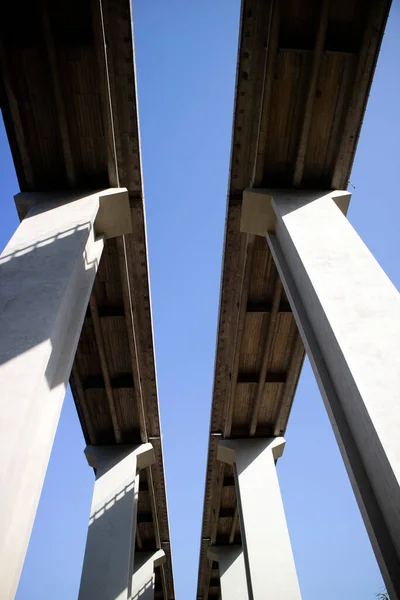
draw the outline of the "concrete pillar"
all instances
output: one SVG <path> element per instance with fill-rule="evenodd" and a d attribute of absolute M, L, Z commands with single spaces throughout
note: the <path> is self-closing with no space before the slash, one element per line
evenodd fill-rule
<path fill-rule="evenodd" d="M 118 206 L 130 208 L 126 190 L 107 190 L 93 195 L 21 194 L 16 198 L 20 212 L 28 213 L 0 257 L 0 525 L 0 597 L 4 600 L 12 600 L 15 595 L 47 467 L 61 408 L 93 282 L 102 252 L 104 242 L 96 237 L 96 232 L 106 237 L 111 233 L 104 228 L 112 204 L 110 222 L 115 225 L 115 213 L 119 214 Z"/>
<path fill-rule="evenodd" d="M 244 555 L 243 550 L 241 546 L 210 546 L 208 553 L 208 558 L 219 563 L 221 594 L 222 600 L 249 600 Z"/>
<path fill-rule="evenodd" d="M 218 443 L 218 459 L 234 466 L 236 491 L 240 521 L 240 526 L 248 586 L 248 592 L 250 600 L 262 600 L 269 597 L 279 600 L 299 600 L 301 596 L 287 527 L 275 464 L 276 460 L 282 455 L 285 442 L 283 438 L 223 440 Z"/>
<path fill-rule="evenodd" d="M 128 600 L 154 600 L 155 584 L 155 568 L 159 566 L 165 562 L 166 558 L 164 551 L 160 549 L 154 552 L 137 552 L 135 556 L 134 565 L 134 571 L 132 583 L 132 589 L 130 595 L 128 596 Z"/>
<path fill-rule="evenodd" d="M 130 600 L 132 585 L 136 533 L 139 484 L 139 471 L 155 461 L 154 449 L 150 443 L 137 446 L 89 446 L 85 451 L 89 464 L 96 469 L 96 476 L 79 594 L 79 600 Z"/>
<path fill-rule="evenodd" d="M 391 599 L 400 600 L 400 317 L 400 295 L 343 214 L 351 196 L 348 192 L 288 192 L 260 191 L 244 193 L 244 225 L 263 221 L 263 230 L 257 232 L 266 235 L 316 377 L 367 529 Z M 256 207 L 261 207 L 266 218 L 261 219 Z"/>

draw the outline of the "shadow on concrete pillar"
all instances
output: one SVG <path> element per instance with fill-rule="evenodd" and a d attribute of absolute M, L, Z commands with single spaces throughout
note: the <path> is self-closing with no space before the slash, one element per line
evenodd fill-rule
<path fill-rule="evenodd" d="M 250 600 L 248 589 L 245 563 L 243 550 L 241 546 L 230 545 L 232 546 L 210 546 L 208 550 L 208 559 L 218 562 L 220 578 L 221 594 L 221 600 Z"/>
<path fill-rule="evenodd" d="M 162 549 L 152 552 L 138 552 L 135 554 L 134 565 L 134 569 L 131 589 L 128 594 L 128 600 L 154 600 L 155 590 L 155 568 L 156 568 L 165 562 L 166 558 L 164 551 Z"/>
<path fill-rule="evenodd" d="M 266 237 L 289 301 L 319 387 L 366 527 L 391 600 L 400 600 L 400 294 L 345 217 L 350 198 L 348 191 L 246 190 L 243 197 L 242 229 Z"/>
<path fill-rule="evenodd" d="M 275 465 L 277 459 L 282 455 L 285 442 L 284 438 L 226 440 L 220 441 L 218 447 L 218 460 L 232 465 L 234 469 L 236 493 L 240 520 L 240 526 L 249 597 L 250 600 L 262 600 L 267 597 L 272 597 L 276 600 L 300 600 L 301 596 L 292 551 Z"/>
<path fill-rule="evenodd" d="M 136 446 L 125 445 L 109 446 L 88 446 L 85 452 L 89 463 L 96 470 L 96 476 L 79 593 L 78 600 L 131 600 L 134 577 L 135 545 L 140 471 L 155 462 L 154 447 L 149 443 Z"/>
<path fill-rule="evenodd" d="M 16 198 L 23 220 L 0 258 L 0 420 L 1 424 L 0 451 L 2 458 L 0 466 L 0 597 L 4 600 L 12 600 L 15 595 L 38 504 L 63 401 L 92 287 L 102 253 L 105 238 L 116 234 L 115 213 L 125 214 L 129 207 L 128 193 L 123 188 L 92 193 L 21 194 Z M 107 231 L 106 225 L 108 212 L 111 228 Z M 126 224 L 122 222 L 120 232 L 125 233 Z"/>

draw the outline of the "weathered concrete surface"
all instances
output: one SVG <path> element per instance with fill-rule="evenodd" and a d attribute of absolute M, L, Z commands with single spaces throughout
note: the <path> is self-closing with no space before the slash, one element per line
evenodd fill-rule
<path fill-rule="evenodd" d="M 276 216 L 276 236 L 268 235 L 268 240 L 314 371 L 350 477 L 351 482 L 391 599 L 400 599 L 400 295 L 375 259 L 335 203 L 335 196 L 349 194 L 345 192 L 274 192 L 268 194 L 266 201 L 271 202 Z"/>
<path fill-rule="evenodd" d="M 269 597 L 279 600 L 300 600 L 301 596 L 284 511 L 276 470 L 275 461 L 282 455 L 285 441 L 282 437 L 277 438 L 259 439 L 225 440 L 219 442 L 218 459 L 234 466 L 235 479 L 243 549 L 247 575 L 249 595 L 252 600 L 260 600 Z"/>
<path fill-rule="evenodd" d="M 36 204 L 38 199 L 34 194 L 30 195 L 31 208 L 0 257 L 0 453 L 2 457 L 0 468 L 0 597 L 4 600 L 12 600 L 15 595 L 42 487 L 74 356 L 94 279 L 103 249 L 103 241 L 95 239 L 94 225 L 99 209 L 101 195 L 108 195 L 106 191 L 78 198 L 78 196 L 57 198 L 54 194 L 39 197 L 42 203 Z"/>
<path fill-rule="evenodd" d="M 155 552 L 138 552 L 135 557 L 134 566 L 134 571 L 132 581 L 132 588 L 130 594 L 128 594 L 128 600 L 154 600 L 155 588 L 155 568 L 159 566 L 165 562 L 166 558 L 164 551 L 161 549 Z"/>
<path fill-rule="evenodd" d="M 131 598 L 131 585 L 133 574 L 140 470 L 155 462 L 154 450 L 150 442 L 137 446 L 89 446 L 85 451 L 89 464 L 96 469 L 96 474 L 82 574 L 79 595 L 79 600 L 127 600 Z"/>
<path fill-rule="evenodd" d="M 243 550 L 241 546 L 211 546 L 208 551 L 208 558 L 219 563 L 219 569 L 222 600 L 249 600 L 245 563 Z"/>

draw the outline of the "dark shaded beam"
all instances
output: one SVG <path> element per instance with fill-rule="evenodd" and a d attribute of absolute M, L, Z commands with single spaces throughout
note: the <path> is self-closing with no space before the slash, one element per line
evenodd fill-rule
<path fill-rule="evenodd" d="M 242 203 L 242 192 L 236 192 L 232 193 L 228 196 L 229 204 L 230 205 L 241 205 Z"/>
<path fill-rule="evenodd" d="M 262 363 L 257 384 L 257 389 L 253 406 L 251 421 L 249 432 L 250 436 L 254 436 L 257 427 L 258 415 L 261 404 L 265 386 L 265 382 L 268 376 L 268 366 L 271 357 L 273 342 L 278 322 L 278 313 L 282 295 L 282 282 L 278 279 L 276 283 L 273 300 L 266 341 L 264 348 Z"/>
<path fill-rule="evenodd" d="M 270 437 L 274 435 L 274 428 L 273 424 L 264 424 L 262 425 L 258 425 L 254 438 Z M 237 425 L 232 428 L 231 437 L 232 438 L 240 439 L 245 438 L 245 439 L 249 438 L 249 430 L 248 425 Z"/>
<path fill-rule="evenodd" d="M 102 374 L 111 418 L 116 442 L 121 442 L 121 431 L 116 411 L 115 401 L 113 395 L 113 387 L 111 381 L 110 376 L 104 343 L 103 336 L 97 305 L 96 297 L 92 294 L 90 298 L 89 303 L 95 337 L 98 352 L 100 360 Z"/>
<path fill-rule="evenodd" d="M 218 515 L 220 512 L 224 476 L 226 465 L 220 461 L 218 468 L 218 473 L 214 498 L 213 516 Z M 214 519 L 212 525 L 211 533 L 210 538 L 210 543 L 214 544 L 216 539 L 218 528 L 218 519 Z"/>
<path fill-rule="evenodd" d="M 229 437 L 231 433 L 234 402 L 235 396 L 235 387 L 238 380 L 240 351 L 246 320 L 246 310 L 248 298 L 250 276 L 252 265 L 254 249 L 254 235 L 246 234 L 246 242 L 245 255 L 241 280 L 240 304 L 238 308 L 238 319 L 234 344 L 233 363 L 231 367 L 232 377 L 226 405 L 224 433 L 225 437 Z"/>
<path fill-rule="evenodd" d="M 125 238 L 122 236 L 116 240 L 118 254 L 123 295 L 125 321 L 128 335 L 129 353 L 131 361 L 132 372 L 134 379 L 137 383 L 135 390 L 136 407 L 140 425 L 141 439 L 143 443 L 148 442 L 148 435 L 146 423 L 143 393 L 142 391 L 141 376 L 137 348 L 137 338 L 133 315 L 132 298 L 132 292 L 130 286 L 127 255 L 126 250 Z"/>
<path fill-rule="evenodd" d="M 138 513 L 137 516 L 137 523 L 153 523 L 153 519 L 152 512 L 144 512 L 142 513 Z"/>
<path fill-rule="evenodd" d="M 237 383 L 259 383 L 259 374 L 251 372 L 250 373 L 246 372 L 239 372 L 238 374 Z M 265 377 L 265 384 L 272 383 L 282 383 L 282 384 L 286 383 L 286 374 L 282 373 L 267 373 Z"/>
<path fill-rule="evenodd" d="M 366 21 L 366 26 L 364 25 L 362 38 L 358 55 L 358 62 L 355 75 L 352 79 L 352 94 L 347 103 L 346 117 L 340 141 L 340 146 L 335 159 L 335 164 L 331 184 L 331 189 L 346 189 L 351 170 L 357 143 L 368 98 L 369 92 L 383 34 L 391 3 L 390 1 L 368 2 Z"/>
<path fill-rule="evenodd" d="M 319 71 L 321 64 L 321 59 L 324 47 L 330 4 L 330 0 L 323 0 L 321 8 L 319 21 L 313 53 L 313 59 L 309 82 L 307 95 L 303 115 L 303 121 L 294 169 L 293 184 L 295 187 L 301 184 L 303 177 L 306 153 L 312 118 L 315 97 Z"/>
<path fill-rule="evenodd" d="M 343 47 L 343 49 L 335 49 L 325 48 L 323 54 L 330 55 L 345 55 L 351 57 L 356 56 L 356 51 L 351 50 L 350 47 Z M 287 46 L 281 46 L 278 51 L 282 53 L 286 53 L 291 52 L 297 54 L 310 54 L 314 51 L 312 47 L 305 48 L 301 48 L 294 46 L 293 47 Z"/>
<path fill-rule="evenodd" d="M 12 74 L 12 70 L 9 66 L 6 57 L 6 51 L 0 39 L 0 61 L 2 72 L 2 76 L 0 79 L 0 97 L 2 114 L 16 170 L 21 191 L 32 190 L 35 186 L 35 182 L 32 164 L 30 157 L 21 115 L 13 83 Z"/>
<path fill-rule="evenodd" d="M 211 579 L 218 579 L 219 581 L 219 566 L 217 562 L 216 561 L 212 561 L 212 564 L 210 574 Z M 217 566 L 214 566 L 215 565 Z"/>
<path fill-rule="evenodd" d="M 266 4 L 266 11 L 265 16 L 267 20 L 269 29 L 268 36 L 268 43 L 263 42 L 264 50 L 264 54 L 261 95 L 258 119 L 258 124 L 255 147 L 255 151 L 252 168 L 249 164 L 249 173 L 251 177 L 252 187 L 258 187 L 263 178 L 265 163 L 265 157 L 269 135 L 270 119 L 270 111 L 273 88 L 276 79 L 270 75 L 275 71 L 274 66 L 276 59 L 279 42 L 280 22 L 280 16 L 281 10 L 278 2 L 271 1 Z"/>
<path fill-rule="evenodd" d="M 162 585 L 160 571 L 160 567 L 156 567 L 155 570 L 156 577 L 155 580 L 155 591 L 156 593 L 161 591 L 162 593 Z"/>
<path fill-rule="evenodd" d="M 133 378 L 131 373 L 124 373 L 110 379 L 111 384 L 111 388 L 115 389 L 122 388 L 134 388 L 134 383 Z M 83 389 L 105 389 L 105 385 L 104 380 L 102 375 L 95 375 L 86 377 L 83 382 Z"/>
<path fill-rule="evenodd" d="M 125 315 L 124 307 L 116 305 L 117 306 L 99 306 L 98 309 L 99 317 L 101 318 L 114 317 L 124 317 Z"/>
<path fill-rule="evenodd" d="M 225 476 L 223 480 L 223 486 L 226 487 L 233 487 L 235 484 L 235 480 L 233 476 Z"/>
<path fill-rule="evenodd" d="M 218 518 L 234 518 L 235 514 L 235 508 L 229 508 L 231 507 L 227 508 L 220 508 Z"/>
<path fill-rule="evenodd" d="M 156 544 L 154 537 L 147 539 L 142 539 L 142 546 L 141 551 L 145 552 L 156 551 L 159 549 Z"/>
<path fill-rule="evenodd" d="M 146 481 L 141 478 L 139 478 L 139 492 L 143 491 L 147 491 L 149 490 L 147 481 Z"/>
<path fill-rule="evenodd" d="M 47 6 L 42 4 L 41 16 L 43 33 L 47 54 L 50 66 L 50 71 L 52 80 L 55 99 L 57 110 L 57 115 L 60 131 L 62 149 L 65 163 L 65 168 L 68 184 L 73 188 L 76 184 L 76 172 L 67 121 L 66 113 L 60 80 L 58 63 L 53 34 L 52 30 Z"/>
<path fill-rule="evenodd" d="M 102 3 L 91 0 L 91 10 L 94 38 L 94 46 L 97 64 L 98 68 L 97 72 L 101 93 L 100 95 L 103 120 L 105 129 L 107 160 L 107 169 L 110 186 L 119 188 L 118 166 L 117 162 L 116 149 L 117 144 L 114 127 L 112 106 L 110 90 L 108 55 L 105 37 L 104 16 Z M 114 106 L 119 105 L 115 102 Z"/>
<path fill-rule="evenodd" d="M 86 402 L 85 393 L 78 367 L 75 360 L 72 368 L 70 380 L 71 388 L 76 393 L 73 393 L 78 412 L 81 418 L 81 423 L 84 424 L 84 430 L 86 429 L 87 438 L 85 437 L 88 444 L 97 444 L 97 435 L 92 423 Z"/>
<path fill-rule="evenodd" d="M 253 302 L 249 301 L 246 308 L 246 313 L 271 313 L 273 306 L 273 302 Z M 278 309 L 278 313 L 292 313 L 289 303 L 285 300 L 280 302 Z"/>
<path fill-rule="evenodd" d="M 230 535 L 224 534 L 218 534 L 216 540 L 216 545 L 221 546 L 228 546 L 231 544 L 230 539 Z M 234 545 L 241 545 L 241 538 L 240 533 L 235 535 L 233 542 Z"/>
<path fill-rule="evenodd" d="M 120 305 L 110 306 L 105 305 L 100 307 L 98 304 L 98 314 L 100 318 L 115 317 L 125 317 L 124 307 Z M 92 319 L 89 305 L 86 313 L 85 318 Z"/>
<path fill-rule="evenodd" d="M 284 434 L 291 410 L 298 381 L 305 356 L 304 345 L 298 332 L 293 347 L 292 355 L 288 372 L 287 379 L 280 401 L 280 409 L 275 424 L 274 435 L 276 436 Z"/>
<path fill-rule="evenodd" d="M 364 22 L 362 11 L 356 11 L 359 13 L 355 17 L 350 20 L 340 20 L 334 17 L 327 20 L 326 35 L 323 46 L 323 52 L 355 54 L 359 52 L 361 41 Z M 313 52 L 315 45 L 315 35 L 311 34 L 305 35 L 298 32 L 297 28 L 293 27 L 294 23 L 292 19 L 292 27 L 280 32 L 279 41 L 279 51 L 289 51 L 309 53 Z M 328 11 L 325 16 L 328 17 Z"/>
<path fill-rule="evenodd" d="M 239 518 L 238 506 L 236 502 L 236 505 L 234 511 L 234 515 L 232 521 L 230 533 L 229 538 L 229 543 L 232 544 L 235 537 L 236 531 L 237 526 Z"/>
<path fill-rule="evenodd" d="M 140 532 L 139 527 L 136 527 L 136 541 L 137 547 L 139 551 L 142 550 L 143 546 L 143 544 Z"/>

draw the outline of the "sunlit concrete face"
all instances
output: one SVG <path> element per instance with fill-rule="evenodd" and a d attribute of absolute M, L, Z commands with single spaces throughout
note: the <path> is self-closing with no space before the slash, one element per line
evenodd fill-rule
<path fill-rule="evenodd" d="M 132 592 L 134 579 L 135 543 L 140 470 L 155 462 L 154 450 L 150 442 L 137 446 L 90 446 L 85 450 L 89 464 L 95 468 L 96 474 L 82 574 L 79 595 L 79 600 L 128 600 L 133 597 Z M 154 579 L 150 583 L 154 588 Z"/>
<path fill-rule="evenodd" d="M 164 551 L 160 549 L 154 552 L 140 552 L 136 553 L 134 563 L 134 571 L 132 581 L 132 587 L 130 595 L 128 593 L 128 600 L 154 600 L 155 590 L 155 568 L 159 566 L 165 562 L 166 558 Z"/>
<path fill-rule="evenodd" d="M 261 233 L 266 236 L 320 388 L 361 511 L 383 576 L 392 600 L 400 597 L 400 295 L 344 215 L 344 205 L 351 195 L 345 191 L 323 192 L 257 190 L 257 202 L 252 206 L 253 197 L 250 189 L 246 194 L 247 215 L 242 224 L 256 223 L 257 204 L 264 202 L 264 225 Z"/>
<path fill-rule="evenodd" d="M 234 466 L 235 482 L 240 522 L 240 527 L 246 568 L 249 597 L 253 600 L 261 600 L 270 596 L 278 600 L 300 600 L 301 596 L 286 521 L 275 464 L 276 460 L 282 455 L 285 442 L 283 438 L 227 440 L 219 441 L 218 459 Z"/>
<path fill-rule="evenodd" d="M 244 556 L 243 550 L 241 546 L 210 546 L 208 552 L 208 559 L 218 562 L 219 568 L 221 595 L 222 600 L 249 600 L 249 597 Z"/>
<path fill-rule="evenodd" d="M 0 257 L 0 451 L 2 458 L 0 468 L 0 597 L 5 600 L 14 598 L 30 535 L 69 377 L 88 301 L 104 245 L 103 239 L 97 239 L 95 223 L 100 210 L 101 200 L 110 190 L 86 196 L 24 195 L 19 199 L 28 206 L 29 211 Z M 128 202 L 127 191 L 121 190 L 124 203 Z M 111 190 L 110 198 L 119 194 L 119 190 Z"/>

